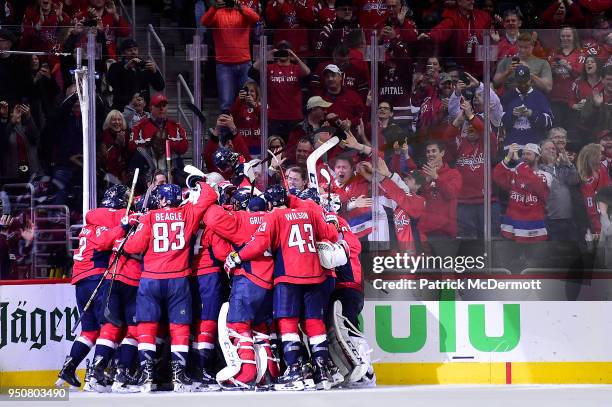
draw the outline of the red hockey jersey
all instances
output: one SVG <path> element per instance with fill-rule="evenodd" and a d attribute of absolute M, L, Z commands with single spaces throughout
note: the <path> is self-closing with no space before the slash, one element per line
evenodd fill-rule
<path fill-rule="evenodd" d="M 419 230 L 426 235 L 432 233 L 445 235 L 449 237 L 456 237 L 457 233 L 457 199 L 462 183 L 461 175 L 456 169 L 452 169 L 446 163 L 438 171 L 438 179 L 430 182 L 423 186 L 423 196 L 426 202 L 426 209 L 419 223 Z"/>
<path fill-rule="evenodd" d="M 349 261 L 344 265 L 335 268 L 336 278 L 336 288 L 351 288 L 363 292 L 363 276 L 361 264 L 359 258 L 361 251 L 361 244 L 356 235 L 351 232 L 350 226 L 346 220 L 341 217 L 337 217 L 340 225 L 339 239 L 345 241 L 348 245 L 350 251 L 349 256 Z"/>
<path fill-rule="evenodd" d="M 251 240 L 253 235 L 262 223 L 266 212 L 227 211 L 217 205 L 213 205 L 206 213 L 204 217 L 204 222 L 211 230 L 234 245 L 234 249 L 238 250 Z M 274 264 L 271 256 L 262 255 L 249 261 L 244 261 L 234 272 L 235 275 L 242 275 L 248 278 L 252 282 L 265 289 L 271 289 L 273 285 L 272 281 Z"/>
<path fill-rule="evenodd" d="M 326 223 L 320 212 L 318 213 L 309 208 L 294 209 L 286 208 L 277 208 L 272 212 L 265 215 L 264 221 L 249 243 L 239 252 L 240 258 L 246 261 L 259 257 L 270 248 L 274 257 L 274 284 L 282 283 L 303 284 L 315 284 L 323 282 L 326 278 L 326 274 L 320 264 L 315 242 L 325 240 L 336 242 L 338 238 L 338 232 L 334 226 Z"/>
<path fill-rule="evenodd" d="M 608 170 L 607 160 L 603 160 L 597 177 L 591 177 L 586 181 L 582 183 L 580 188 L 585 201 L 586 208 L 590 223 L 590 229 L 593 234 L 599 234 L 601 230 L 600 216 L 595 201 L 595 194 L 601 189 L 610 185 L 610 182 Z"/>
<path fill-rule="evenodd" d="M 229 242 L 225 240 L 218 235 L 209 227 L 205 227 L 198 230 L 193 248 L 193 256 L 192 266 L 193 274 L 198 276 L 223 271 L 223 264 L 227 256 L 233 249 Z"/>
<path fill-rule="evenodd" d="M 191 271 L 189 263 L 189 241 L 198 228 L 202 215 L 217 199 L 217 194 L 211 187 L 204 182 L 200 182 L 201 192 L 200 196 L 196 203 L 188 203 L 183 206 L 171 208 L 169 207 L 151 211 L 142 217 L 135 233 L 130 236 L 124 247 L 126 253 L 137 254 L 144 253 L 142 278 L 168 279 L 188 276 Z"/>
<path fill-rule="evenodd" d="M 178 123 L 172 120 L 166 120 L 164 127 L 161 129 L 157 127 L 151 118 L 144 118 L 133 127 L 128 146 L 130 153 L 132 153 L 139 147 L 146 147 L 161 133 L 164 144 L 167 138 L 170 142 L 170 148 L 171 152 L 180 155 L 185 153 L 188 148 L 188 143 L 185 129 Z M 165 143 L 163 146 L 164 150 L 157 152 L 162 156 L 165 152 Z"/>
<path fill-rule="evenodd" d="M 394 223 L 399 249 L 406 252 L 410 255 L 416 255 L 415 238 L 412 227 L 413 222 L 421 217 L 425 209 L 425 199 L 419 195 L 407 193 L 398 186 L 394 181 L 389 178 L 385 178 L 381 184 L 381 189 L 383 194 L 396 203 L 394 210 Z"/>
<path fill-rule="evenodd" d="M 493 174 L 493 180 L 502 188 L 509 191 L 509 200 L 506 214 L 502 217 L 501 232 L 504 237 L 520 242 L 530 242 L 547 240 L 547 231 L 544 224 L 546 201 L 552 181 L 552 175 L 543 171 L 535 171 L 527 164 L 522 162 L 514 168 L 510 168 L 502 161 L 495 168 Z"/>

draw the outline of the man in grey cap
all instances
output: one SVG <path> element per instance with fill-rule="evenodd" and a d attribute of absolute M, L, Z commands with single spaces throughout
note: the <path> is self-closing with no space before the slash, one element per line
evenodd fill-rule
<path fill-rule="evenodd" d="M 110 67 L 108 73 L 108 81 L 112 88 L 113 100 L 112 108 L 121 111 L 129 104 L 134 94 L 139 93 L 145 100 L 148 106 L 150 97 L 149 86 L 158 92 L 164 90 L 165 86 L 164 78 L 154 62 L 150 59 L 146 60 L 139 58 L 139 48 L 138 44 L 135 40 L 128 38 L 122 42 L 119 50 L 119 54 L 120 61 L 113 63 Z"/>
<path fill-rule="evenodd" d="M 287 156 L 293 157 L 298 143 L 301 139 L 307 139 L 312 141 L 314 133 L 322 127 L 326 117 L 326 109 L 332 106 L 332 103 L 326 101 L 319 96 L 313 96 L 308 99 L 306 106 L 307 114 L 303 120 L 294 126 L 294 128 L 290 131 L 287 146 Z"/>

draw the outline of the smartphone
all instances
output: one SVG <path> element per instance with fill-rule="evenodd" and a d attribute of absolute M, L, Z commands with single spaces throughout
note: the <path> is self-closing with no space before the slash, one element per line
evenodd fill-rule
<path fill-rule="evenodd" d="M 512 56 L 512 63 L 516 63 L 517 64 L 520 62 L 520 58 L 518 56 L 514 56 L 513 58 Z"/>
<path fill-rule="evenodd" d="M 289 57 L 289 53 L 287 49 L 281 49 L 283 50 L 278 50 L 274 52 L 273 57 L 276 58 L 285 58 Z"/>

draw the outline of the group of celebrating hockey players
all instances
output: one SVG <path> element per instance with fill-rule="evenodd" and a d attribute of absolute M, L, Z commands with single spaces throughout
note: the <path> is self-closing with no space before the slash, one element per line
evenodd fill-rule
<path fill-rule="evenodd" d="M 327 390 L 335 386 L 350 387 L 372 385 L 375 381 L 367 344 L 358 329 L 358 316 L 364 304 L 359 255 L 362 247 L 345 220 L 337 215 L 340 205 L 338 196 L 314 187 L 296 193 L 278 184 L 269 186 L 263 193 L 254 188 L 252 171 L 237 154 L 221 147 L 215 154 L 215 163 L 221 172 L 232 172 L 231 183 L 216 173 L 205 174 L 191 167 L 186 189 L 174 184 L 152 185 L 130 209 L 130 189 L 120 184 L 106 190 L 100 207 L 87 212 L 75 253 L 72 280 L 81 317 L 81 333 L 74 342 L 55 385 L 82 386 L 75 371 L 95 344 L 93 363 L 87 363 L 84 390 L 95 392 L 147 392 L 164 389 L 177 391 L 256 390 Z"/>

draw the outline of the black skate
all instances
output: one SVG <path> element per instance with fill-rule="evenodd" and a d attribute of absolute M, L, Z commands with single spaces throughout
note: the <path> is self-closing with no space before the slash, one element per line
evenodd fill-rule
<path fill-rule="evenodd" d="M 83 390 L 87 392 L 107 393 L 111 391 L 111 384 L 109 380 L 105 374 L 105 369 L 101 366 L 102 358 L 103 357 L 99 356 L 94 360 L 93 366 L 88 366 L 85 383 Z"/>
<path fill-rule="evenodd" d="M 308 391 L 312 391 L 316 390 L 313 367 L 311 363 L 309 362 L 305 362 L 307 363 L 302 364 L 302 371 L 304 386 L 304 390 Z"/>
<path fill-rule="evenodd" d="M 331 376 L 327 366 L 327 360 L 321 357 L 317 357 L 313 359 L 314 369 L 314 379 L 317 390 L 330 390 L 332 386 Z"/>
<path fill-rule="evenodd" d="M 273 388 L 278 391 L 300 391 L 304 390 L 305 386 L 304 385 L 302 367 L 300 363 L 296 363 L 287 367 L 287 368 L 284 374 L 278 378 L 276 383 Z"/>
<path fill-rule="evenodd" d="M 153 391 L 157 390 L 157 386 L 154 382 L 154 360 L 146 360 L 141 365 L 137 378 L 136 383 L 132 386 L 136 392 L 149 393 Z"/>
<path fill-rule="evenodd" d="M 210 374 L 206 369 L 202 369 L 200 377 L 193 381 L 192 391 L 197 392 L 206 392 L 217 391 L 221 390 L 221 386 L 217 382 L 213 375 Z"/>
<path fill-rule="evenodd" d="M 191 392 L 193 383 L 186 373 L 185 366 L 178 361 L 171 361 L 172 372 L 173 392 Z"/>
<path fill-rule="evenodd" d="M 115 374 L 114 381 L 111 388 L 112 392 L 121 393 L 132 393 L 140 391 L 135 387 L 137 385 L 137 381 L 135 377 L 131 376 L 127 368 L 118 367 Z"/>
<path fill-rule="evenodd" d="M 58 387 L 62 387 L 66 383 L 75 388 L 80 388 L 81 384 L 76 374 L 76 365 L 73 361 L 72 356 L 67 356 L 65 360 L 64 364 L 61 370 L 58 375 L 58 379 L 55 384 Z"/>
<path fill-rule="evenodd" d="M 326 365 L 331 377 L 331 388 L 336 387 L 343 383 L 344 381 L 344 377 L 340 372 L 338 368 L 333 362 L 331 359 L 327 359 Z"/>

